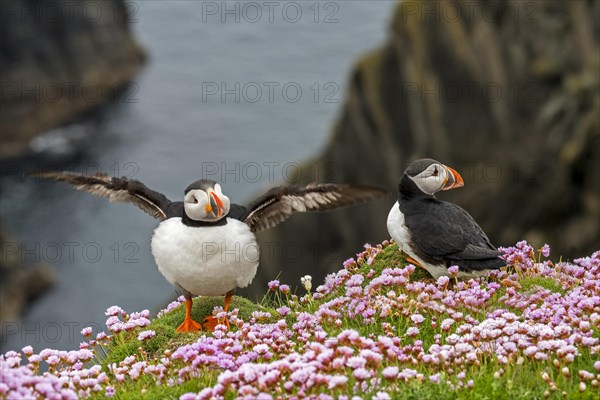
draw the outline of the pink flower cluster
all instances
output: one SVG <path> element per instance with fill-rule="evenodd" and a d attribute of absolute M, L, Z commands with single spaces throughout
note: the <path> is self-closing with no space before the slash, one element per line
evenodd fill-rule
<path fill-rule="evenodd" d="M 168 304 L 166 308 L 158 312 L 157 317 L 158 318 L 168 313 L 174 309 L 178 307 L 185 302 L 185 297 L 183 296 L 179 296 L 176 300 Z"/>
<path fill-rule="evenodd" d="M 116 333 L 123 331 L 129 332 L 139 327 L 144 327 L 150 324 L 149 315 L 149 310 L 144 310 L 140 312 L 135 312 L 129 315 L 118 306 L 113 306 L 107 310 L 105 314 L 109 317 L 106 322 L 107 327 L 111 332 Z M 123 320 L 120 319 L 121 316 Z"/>
<path fill-rule="evenodd" d="M 43 350 L 38 354 L 34 354 L 30 346 L 26 346 L 22 351 L 29 358 L 26 366 L 21 365 L 21 354 L 13 351 L 0 356 L 0 397 L 10 399 L 32 399 L 36 398 L 53 399 L 75 399 L 81 397 L 88 397 L 94 393 L 101 393 L 109 382 L 108 376 L 102 369 L 100 365 L 94 365 L 88 368 L 83 367 L 95 357 L 93 352 L 85 348 L 73 351 L 60 351 L 48 349 Z M 38 374 L 42 360 L 48 365 L 48 371 L 42 374 Z"/>
<path fill-rule="evenodd" d="M 378 256 L 390 243 L 375 246 L 366 245 L 363 252 L 345 262 L 342 270 L 328 276 L 323 284 L 301 299 L 289 294 L 289 287 L 273 280 L 269 286 L 270 292 L 283 302 L 282 293 L 287 301 L 273 313 L 256 310 L 246 322 L 234 310 L 229 312 L 230 332 L 222 324 L 211 334 L 203 334 L 193 341 L 149 358 L 142 348 L 104 371 L 94 362 L 100 349 L 104 350 L 124 335 L 129 335 L 141 344 L 155 336 L 157 332 L 145 328 L 150 322 L 147 310 L 129 315 L 116 306 L 107 311 L 107 325 L 114 336 L 99 333 L 94 340 L 88 328 L 81 332 L 88 340 L 75 352 L 44 351 L 35 355 L 30 347 L 22 349 L 29 362 L 21 366 L 21 354 L 12 351 L 0 356 L 0 397 L 15 398 L 30 397 L 67 398 L 86 397 L 95 393 L 112 396 L 137 381 L 172 386 L 196 379 L 207 386 L 195 393 L 181 395 L 182 400 L 238 397 L 243 398 L 289 398 L 346 399 L 349 392 L 366 398 L 389 399 L 408 384 L 445 385 L 454 391 L 473 390 L 481 368 L 494 366 L 493 379 L 501 379 L 511 369 L 533 364 L 539 373 L 539 384 L 547 385 L 548 393 L 563 389 L 566 377 L 582 392 L 599 390 L 600 362 L 584 361 L 600 357 L 600 253 L 568 263 L 541 262 L 540 257 L 549 254 L 546 246 L 536 252 L 525 241 L 503 251 L 504 256 L 516 268 L 493 272 L 489 277 L 462 281 L 442 277 L 437 280 L 414 281 L 414 265 L 377 265 Z M 180 299 L 158 314 L 163 316 L 182 303 Z M 48 363 L 49 371 L 39 375 L 40 361 Z M 546 289 L 540 282 L 549 284 L 561 290 Z M 212 383 L 207 385 L 206 375 L 214 373 Z"/>

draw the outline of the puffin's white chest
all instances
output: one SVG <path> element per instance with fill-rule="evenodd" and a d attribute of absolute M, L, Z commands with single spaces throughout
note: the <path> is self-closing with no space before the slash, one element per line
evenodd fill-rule
<path fill-rule="evenodd" d="M 421 259 L 410 246 L 411 236 L 409 229 L 406 225 L 404 216 L 400 210 L 398 202 L 396 202 L 388 214 L 387 224 L 388 232 L 400 248 L 399 249 L 419 263 L 423 267 L 436 279 L 441 276 L 448 275 L 447 268 L 443 263 L 434 265 L 426 262 Z M 435 238 L 431 238 L 431 240 L 435 240 Z"/>
<path fill-rule="evenodd" d="M 388 215 L 387 224 L 388 232 L 392 238 L 397 244 L 401 250 L 410 255 L 408 251 L 412 252 L 408 244 L 411 240 L 411 236 L 405 223 L 404 215 L 400 211 L 398 202 L 396 202 L 391 209 Z"/>
<path fill-rule="evenodd" d="M 227 224 L 221 226 L 201 227 L 190 227 L 183 224 L 180 218 L 170 218 L 160 223 L 154 232 L 151 244 L 152 253 L 160 271 L 171 284 L 181 287 L 194 295 L 215 296 L 224 294 L 238 287 L 245 287 L 249 285 L 256 274 L 259 261 L 259 251 L 255 236 L 251 231 L 248 225 L 238 220 L 227 218 Z"/>

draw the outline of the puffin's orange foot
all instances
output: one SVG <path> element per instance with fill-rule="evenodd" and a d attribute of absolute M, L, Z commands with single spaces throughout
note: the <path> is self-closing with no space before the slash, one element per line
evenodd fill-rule
<path fill-rule="evenodd" d="M 422 268 L 426 270 L 420 263 L 411 257 L 410 256 L 406 256 L 406 260 L 407 262 L 412 264 L 418 267 Z"/>
<path fill-rule="evenodd" d="M 230 325 L 227 317 L 223 318 L 225 319 L 220 319 L 213 316 L 206 316 L 203 322 L 203 325 L 206 330 L 210 332 L 213 332 L 216 326 L 220 324 L 222 324 L 226 325 L 227 329 L 230 330 Z"/>
<path fill-rule="evenodd" d="M 176 330 L 176 331 L 181 333 L 184 332 L 194 332 L 202 330 L 202 325 L 199 323 L 190 318 L 186 318 L 183 322 Z"/>

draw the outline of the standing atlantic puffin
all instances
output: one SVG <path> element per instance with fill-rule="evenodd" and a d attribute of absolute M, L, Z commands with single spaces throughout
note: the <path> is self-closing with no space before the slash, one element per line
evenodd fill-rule
<path fill-rule="evenodd" d="M 202 179 L 194 182 L 185 189 L 183 201 L 172 202 L 163 194 L 152 190 L 139 181 L 113 177 L 101 173 L 94 176 L 80 175 L 67 172 L 41 172 L 33 176 L 70 183 L 77 189 L 108 198 L 112 202 L 130 202 L 160 221 L 152 236 L 151 249 L 159 270 L 170 283 L 182 292 L 186 300 L 186 315 L 183 323 L 177 329 L 178 333 L 201 330 L 203 326 L 191 318 L 192 296 L 210 296 L 225 295 L 224 311 L 228 310 L 234 289 L 248 286 L 256 274 L 259 261 L 259 250 L 254 233 L 261 230 L 271 228 L 298 212 L 331 210 L 336 208 L 362 203 L 382 197 L 386 192 L 374 187 L 337 184 L 313 184 L 302 188 L 282 186 L 272 189 L 248 207 L 231 203 L 218 182 Z M 204 328 L 212 331 L 218 322 L 213 316 L 204 319 Z M 229 324 L 226 318 L 224 322 L 229 328 Z"/>
<path fill-rule="evenodd" d="M 389 212 L 387 223 L 388 231 L 399 247 L 408 257 L 408 261 L 427 270 L 435 278 L 448 274 L 448 267 L 459 266 L 458 276 L 473 277 L 481 276 L 489 271 L 505 266 L 506 262 L 499 258 L 499 252 L 491 242 L 481 228 L 465 210 L 454 204 L 436 199 L 435 192 L 457 188 L 464 186 L 464 181 L 457 171 L 432 159 L 421 159 L 411 163 L 404 172 L 399 185 L 398 200 Z"/>

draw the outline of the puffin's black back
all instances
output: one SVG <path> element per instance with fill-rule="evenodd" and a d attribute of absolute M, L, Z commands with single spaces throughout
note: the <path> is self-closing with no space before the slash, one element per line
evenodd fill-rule
<path fill-rule="evenodd" d="M 496 269 L 506 265 L 504 261 L 499 258 L 499 253 L 489 240 L 481 228 L 465 210 L 454 204 L 437 200 L 434 196 L 423 193 L 410 178 L 404 175 L 400 183 L 398 203 L 405 220 L 405 223 L 411 234 L 411 246 L 414 250 L 424 261 L 434 264 L 444 262 L 447 267 L 457 265 L 462 270 L 466 272 L 475 270 Z"/>

